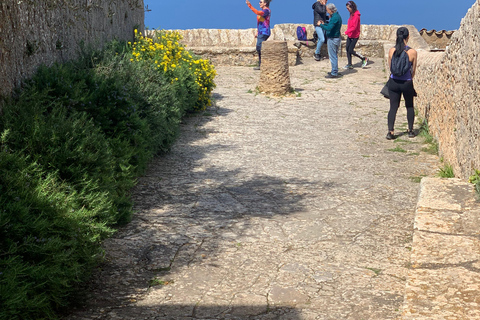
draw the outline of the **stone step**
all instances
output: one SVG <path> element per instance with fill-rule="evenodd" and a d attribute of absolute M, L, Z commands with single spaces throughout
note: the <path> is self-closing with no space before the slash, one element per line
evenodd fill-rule
<path fill-rule="evenodd" d="M 402 320 L 462 319 L 480 319 L 480 208 L 476 193 L 473 185 L 463 180 L 457 179 L 424 178 L 421 183 L 415 219 L 410 271 L 407 279 Z"/>

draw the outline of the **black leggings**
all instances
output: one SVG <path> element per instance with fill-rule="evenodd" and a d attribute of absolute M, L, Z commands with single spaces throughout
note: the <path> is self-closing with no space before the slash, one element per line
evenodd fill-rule
<path fill-rule="evenodd" d="M 414 99 L 414 89 L 412 80 L 400 80 L 390 79 L 389 86 L 390 108 L 388 115 L 388 128 L 390 132 L 394 132 L 394 127 L 397 111 L 399 107 L 400 103 L 401 95 L 403 94 L 407 111 L 408 130 L 412 132 L 413 128 L 415 115 L 413 97 Z"/>
<path fill-rule="evenodd" d="M 365 57 L 355 52 L 354 49 L 357 43 L 358 39 L 359 38 L 351 38 L 347 37 L 346 46 L 346 50 L 348 62 L 348 65 L 352 65 L 352 55 L 353 55 L 361 59 L 362 61 L 364 58 Z"/>

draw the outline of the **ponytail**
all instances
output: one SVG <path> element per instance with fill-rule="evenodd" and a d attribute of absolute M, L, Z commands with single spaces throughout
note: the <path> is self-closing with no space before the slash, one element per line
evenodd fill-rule
<path fill-rule="evenodd" d="M 407 28 L 405 27 L 400 27 L 397 31 L 397 36 L 396 40 L 395 49 L 394 55 L 397 57 L 405 50 L 405 41 L 403 41 L 409 37 L 409 32 Z"/>

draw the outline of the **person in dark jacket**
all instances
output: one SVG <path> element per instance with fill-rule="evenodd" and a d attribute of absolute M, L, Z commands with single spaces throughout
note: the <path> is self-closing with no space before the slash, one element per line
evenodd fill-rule
<path fill-rule="evenodd" d="M 321 23 L 326 23 L 327 19 L 327 15 L 326 6 L 327 0 L 317 0 L 312 6 L 314 14 L 314 25 L 316 33 L 318 37 L 318 41 L 314 55 L 315 61 L 320 61 L 321 59 L 320 53 L 321 47 L 325 41 L 325 33 L 321 27 L 320 28 Z"/>
<path fill-rule="evenodd" d="M 343 75 L 338 73 L 338 54 L 341 43 L 341 37 L 340 32 L 342 25 L 342 21 L 341 17 L 337 11 L 336 7 L 332 2 L 326 6 L 327 12 L 330 16 L 329 23 L 321 23 L 321 28 L 326 31 L 328 51 L 329 58 L 331 63 L 331 72 L 325 78 L 336 78 Z"/>

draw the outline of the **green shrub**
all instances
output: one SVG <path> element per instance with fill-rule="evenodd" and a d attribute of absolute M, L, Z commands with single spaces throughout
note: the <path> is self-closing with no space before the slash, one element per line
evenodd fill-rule
<path fill-rule="evenodd" d="M 85 279 L 101 253 L 99 243 L 102 238 L 112 233 L 112 229 L 97 219 L 103 208 L 108 208 L 110 204 L 107 197 L 100 192 L 93 194 L 87 192 L 79 193 L 67 184 L 63 183 L 56 172 L 48 172 L 39 164 L 16 152 L 9 152 L 7 146 L 3 145 L 0 154 L 0 301 L 1 308 L 0 319 L 28 319 L 55 318 L 54 310 L 67 304 L 75 284 Z M 96 204 L 87 208 L 80 203 L 79 198 L 86 201 L 92 201 Z"/>
<path fill-rule="evenodd" d="M 204 109 L 209 103 L 215 72 L 207 60 L 195 60 L 187 52 L 174 68 L 170 60 L 167 69 L 159 68 L 155 59 L 132 60 L 136 50 L 130 45 L 114 41 L 105 45 L 105 51 L 96 51 L 84 48 L 79 59 L 72 62 L 43 67 L 12 96 L 3 103 L 0 127 L 0 319 L 53 319 L 58 309 L 66 306 L 78 283 L 84 281 L 101 256 L 101 241 L 113 233 L 116 225 L 128 222 L 133 211 L 129 193 L 137 176 L 143 173 L 148 163 L 158 152 L 167 151 L 175 140 L 181 119 L 188 112 Z M 176 42 L 173 47 L 183 50 Z M 159 42 L 168 43 L 161 36 Z"/>

